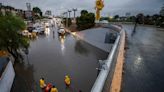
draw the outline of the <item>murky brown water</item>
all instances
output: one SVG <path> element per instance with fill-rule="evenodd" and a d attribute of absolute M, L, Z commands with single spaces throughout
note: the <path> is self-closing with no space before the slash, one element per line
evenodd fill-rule
<path fill-rule="evenodd" d="M 40 89 L 38 84 L 38 80 L 42 77 L 44 77 L 47 83 L 50 82 L 54 84 L 55 84 L 59 91 L 60 92 L 72 92 L 71 89 L 74 92 L 78 92 L 79 88 L 83 92 L 89 92 L 93 85 L 97 75 L 97 71 L 96 68 L 98 65 L 98 60 L 101 59 L 106 59 L 108 55 L 108 53 L 101 50 L 83 41 L 77 39 L 70 35 L 69 34 L 64 37 L 59 37 L 57 33 L 55 28 L 51 28 L 50 31 L 47 36 L 39 36 L 36 40 L 32 41 L 29 50 L 29 54 L 25 59 L 24 63 L 17 63 L 14 65 L 16 73 L 16 76 L 12 90 L 12 92 L 32 92 L 32 89 L 34 92 L 38 92 Z M 64 76 L 67 75 L 67 74 L 71 76 L 72 82 L 71 87 L 70 89 L 66 89 L 64 82 Z M 55 31 L 53 36 L 53 31 Z"/>

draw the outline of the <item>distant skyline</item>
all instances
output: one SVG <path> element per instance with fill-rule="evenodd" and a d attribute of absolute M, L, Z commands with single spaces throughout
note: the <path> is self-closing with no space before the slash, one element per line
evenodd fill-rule
<path fill-rule="evenodd" d="M 5 5 L 10 5 L 16 8 L 22 9 L 26 10 L 26 2 L 31 3 L 31 5 L 32 7 L 37 6 L 43 11 L 43 13 L 47 10 L 51 10 L 53 15 L 59 15 L 63 12 L 67 11 L 68 9 L 77 8 L 78 10 L 78 16 L 82 9 L 85 9 L 91 12 L 95 12 L 94 8 L 95 6 L 95 1 L 97 0 L 0 0 L 0 4 L 1 3 Z M 128 12 L 132 14 L 130 15 L 135 15 L 138 13 L 144 13 L 144 15 L 150 14 L 148 15 L 157 14 L 158 14 L 160 10 L 164 3 L 164 0 L 104 0 L 105 7 L 104 8 L 102 12 L 102 15 L 105 16 L 112 16 L 117 14 L 121 16 L 126 16 L 124 15 Z"/>

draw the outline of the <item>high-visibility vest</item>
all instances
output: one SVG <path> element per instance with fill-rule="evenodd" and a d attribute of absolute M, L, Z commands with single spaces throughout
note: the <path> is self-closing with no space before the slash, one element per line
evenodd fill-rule
<path fill-rule="evenodd" d="M 49 92 L 58 92 L 57 88 L 51 88 L 51 91 Z"/>
<path fill-rule="evenodd" d="M 44 80 L 40 79 L 40 87 L 43 88 L 45 87 L 45 83 Z"/>
<path fill-rule="evenodd" d="M 69 77 L 66 77 L 65 79 L 65 83 L 68 85 L 70 85 L 71 81 Z"/>

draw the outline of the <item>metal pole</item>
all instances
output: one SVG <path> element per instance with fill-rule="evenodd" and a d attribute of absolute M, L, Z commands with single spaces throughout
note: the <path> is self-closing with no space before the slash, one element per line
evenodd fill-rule
<path fill-rule="evenodd" d="M 76 13 L 77 9 L 73 9 L 74 13 L 74 19 L 76 17 Z"/>
<path fill-rule="evenodd" d="M 66 12 L 66 27 L 68 27 L 68 12 Z"/>
<path fill-rule="evenodd" d="M 72 11 L 70 10 L 68 10 L 69 15 L 69 19 L 71 16 L 70 15 Z"/>

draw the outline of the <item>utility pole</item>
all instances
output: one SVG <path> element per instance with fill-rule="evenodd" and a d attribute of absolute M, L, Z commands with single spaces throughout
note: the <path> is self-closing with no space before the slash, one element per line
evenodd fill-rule
<path fill-rule="evenodd" d="M 62 13 L 61 15 L 62 19 L 62 23 L 64 23 L 64 19 L 65 15 L 64 17 L 65 13 Z"/>
<path fill-rule="evenodd" d="M 70 15 L 72 11 L 70 10 L 68 10 L 69 15 L 69 19 L 71 16 Z"/>
<path fill-rule="evenodd" d="M 64 12 L 63 14 L 65 15 L 66 13 L 66 22 L 65 26 L 68 27 L 68 12 Z"/>
<path fill-rule="evenodd" d="M 76 21 L 76 14 L 77 8 L 73 8 L 74 16 L 74 24 Z"/>
<path fill-rule="evenodd" d="M 74 16 L 74 20 L 76 16 L 77 7 L 76 9 L 74 8 L 73 8 Z"/>
<path fill-rule="evenodd" d="M 69 20 L 68 19 L 67 17 L 67 28 L 68 26 L 69 21 L 70 19 L 71 21 L 71 12 L 73 11 L 69 10 L 68 11 L 68 12 L 67 16 L 69 13 Z"/>

